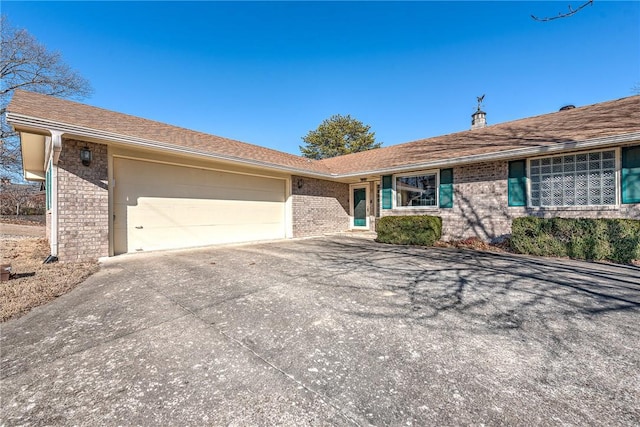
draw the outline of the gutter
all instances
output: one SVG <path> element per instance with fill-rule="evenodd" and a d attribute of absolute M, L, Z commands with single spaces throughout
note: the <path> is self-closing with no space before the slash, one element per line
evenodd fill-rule
<path fill-rule="evenodd" d="M 636 141 L 640 141 L 640 132 L 634 132 L 625 134 L 606 137 L 594 138 L 576 142 L 557 143 L 553 145 L 513 149 L 504 151 L 459 157 L 452 159 L 446 159 L 378 169 L 341 174 L 337 174 L 335 178 L 359 177 L 365 175 L 378 175 L 408 172 L 423 169 L 449 167 L 471 163 L 522 158 L 554 153 L 569 150 L 577 150 L 601 147 Z"/>
<path fill-rule="evenodd" d="M 248 159 L 230 155 L 212 153 L 196 149 L 178 146 L 147 139 L 129 136 L 43 119 L 7 112 L 7 122 L 13 125 L 21 125 L 53 132 L 89 137 L 97 139 L 123 143 L 136 147 L 149 148 L 173 153 L 184 154 L 266 168 L 283 172 L 299 174 L 318 178 L 339 179 L 363 177 L 369 175 L 380 175 L 407 172 L 423 169 L 450 167 L 464 164 L 535 156 L 570 150 L 578 150 L 613 145 L 640 140 L 640 131 L 613 136 L 594 138 L 581 141 L 573 141 L 546 146 L 530 147 L 460 157 L 453 159 L 448 159 L 417 163 L 406 165 L 361 171 L 350 173 L 325 173 L 294 167 L 280 165 L 264 161 Z"/>
<path fill-rule="evenodd" d="M 264 161 L 248 159 L 236 156 L 209 152 L 201 150 L 164 143 L 158 141 L 124 135 L 43 119 L 12 113 L 7 113 L 7 122 L 14 126 L 18 125 L 30 128 L 41 129 L 53 133 L 64 134 L 122 143 L 135 147 L 150 148 L 172 153 L 192 155 L 218 160 L 229 161 L 246 165 L 261 167 L 291 173 L 324 178 L 336 178 L 337 174 L 318 172 L 306 169 L 280 165 Z"/>

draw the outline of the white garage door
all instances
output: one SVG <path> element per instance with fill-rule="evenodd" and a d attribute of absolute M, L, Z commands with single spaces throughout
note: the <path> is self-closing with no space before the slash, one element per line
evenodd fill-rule
<path fill-rule="evenodd" d="M 114 158 L 114 254 L 132 252 L 191 247 L 222 243 L 285 238 L 285 180 L 214 171 L 121 158 Z"/>

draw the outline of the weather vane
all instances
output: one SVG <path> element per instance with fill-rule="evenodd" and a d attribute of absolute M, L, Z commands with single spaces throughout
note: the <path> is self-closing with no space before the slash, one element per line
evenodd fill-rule
<path fill-rule="evenodd" d="M 481 109 L 482 103 L 485 97 L 485 94 L 484 94 L 481 96 L 477 97 L 478 107 L 477 105 L 477 110 L 480 111 Z"/>

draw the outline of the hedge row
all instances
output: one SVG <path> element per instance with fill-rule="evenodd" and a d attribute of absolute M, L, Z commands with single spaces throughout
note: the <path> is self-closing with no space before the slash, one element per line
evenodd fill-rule
<path fill-rule="evenodd" d="M 522 217 L 513 220 L 512 229 L 511 245 L 514 250 L 521 253 L 542 256 L 567 256 L 572 258 L 590 260 L 605 260 L 620 263 L 629 263 L 633 260 L 640 259 L 640 221 L 628 219 L 579 219 Z"/>
<path fill-rule="evenodd" d="M 416 245 L 431 246 L 440 239 L 442 230 L 442 218 L 435 216 L 417 215 L 415 216 L 389 216 L 380 218 L 376 222 L 377 241 L 383 243 L 407 245 Z"/>

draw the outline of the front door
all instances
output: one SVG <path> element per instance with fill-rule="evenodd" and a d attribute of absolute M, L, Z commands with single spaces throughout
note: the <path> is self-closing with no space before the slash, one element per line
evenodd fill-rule
<path fill-rule="evenodd" d="M 368 186 L 362 185 L 356 187 L 352 187 L 352 192 L 351 196 L 352 204 L 352 216 L 353 220 L 352 227 L 357 228 L 368 229 L 369 224 L 368 211 Z"/>

